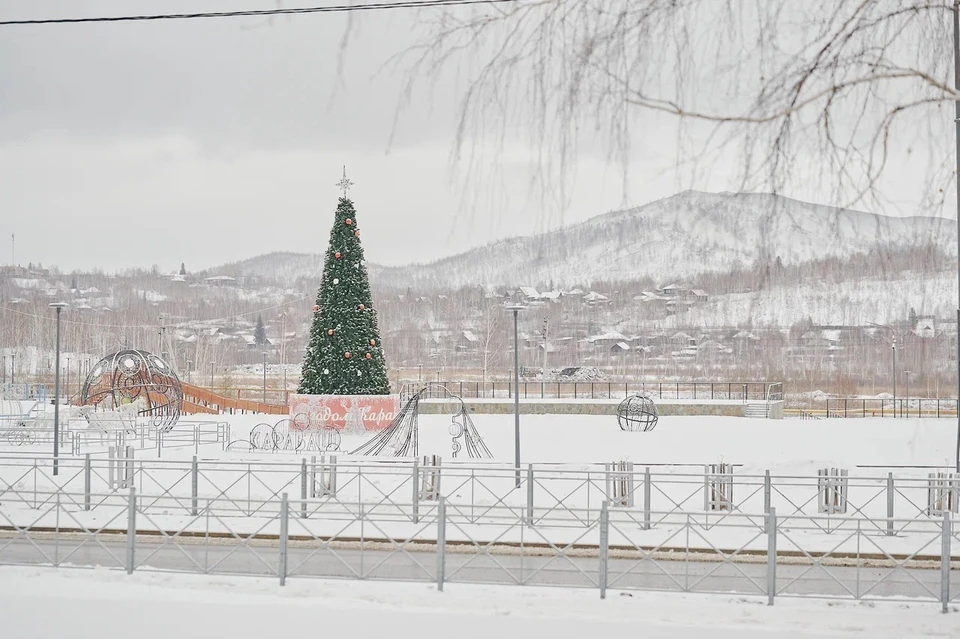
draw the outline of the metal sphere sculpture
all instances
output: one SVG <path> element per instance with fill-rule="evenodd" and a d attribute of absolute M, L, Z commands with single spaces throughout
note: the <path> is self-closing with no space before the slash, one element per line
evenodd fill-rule
<path fill-rule="evenodd" d="M 121 406 L 140 402 L 139 415 L 147 416 L 156 427 L 167 430 L 173 427 L 179 419 L 183 406 L 183 393 L 180 380 L 169 364 L 159 357 L 146 351 L 129 349 L 120 351 L 103 358 L 92 368 L 85 381 L 81 393 L 81 405 L 92 405 L 105 410 L 116 410 Z"/>
<path fill-rule="evenodd" d="M 656 427 L 659 417 L 658 409 L 652 399 L 644 395 L 633 395 L 627 397 L 618 405 L 617 412 L 618 423 L 622 430 L 632 432 L 650 432 Z"/>

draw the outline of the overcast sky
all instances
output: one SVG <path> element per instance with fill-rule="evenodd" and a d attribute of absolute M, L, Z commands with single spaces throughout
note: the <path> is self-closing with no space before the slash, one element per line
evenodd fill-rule
<path fill-rule="evenodd" d="M 579 158 L 571 205 L 563 214 L 542 208 L 527 190 L 531 168 L 519 146 L 503 154 L 503 184 L 481 201 L 466 196 L 451 170 L 450 153 L 455 130 L 456 78 L 429 94 L 417 94 L 394 128 L 400 74 L 381 70 L 388 58 L 412 43 L 413 12 L 400 10 L 366 13 L 356 21 L 341 84 L 337 80 L 338 49 L 348 18 L 343 14 L 133 23 L 0 27 L 0 263 L 11 262 L 10 234 L 16 234 L 16 262 L 40 262 L 66 269 L 100 267 L 111 271 L 132 266 L 197 269 L 273 251 L 315 252 L 325 250 L 343 164 L 356 186 L 349 192 L 357 208 L 368 259 L 385 265 L 428 261 L 495 239 L 582 220 L 624 205 L 619 166 L 588 155 Z M 629 175 L 628 204 L 646 203 L 689 187 L 716 191 L 736 188 L 733 172 L 721 167 L 699 172 L 695 180 L 674 171 L 675 132 L 668 121 L 648 121 Z M 8 19 L 276 7 L 276 0 L 219 1 L 195 0 L 2 0 L 0 18 Z M 883 186 L 902 212 L 913 212 L 915 182 L 909 165 Z M 793 195 L 826 204 L 834 204 L 810 189 Z M 306 6 L 324 3 L 285 0 L 281 6 Z"/>

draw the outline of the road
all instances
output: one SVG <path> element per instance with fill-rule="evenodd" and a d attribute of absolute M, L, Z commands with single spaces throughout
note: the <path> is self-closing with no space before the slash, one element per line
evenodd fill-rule
<path fill-rule="evenodd" d="M 436 582 L 437 556 L 434 544 L 421 546 L 409 553 L 387 543 L 349 544 L 333 549 L 315 542 L 293 542 L 288 550 L 287 578 L 344 578 Z M 608 586 L 611 590 L 640 590 L 714 592 L 765 595 L 767 563 L 738 563 L 684 560 L 682 553 L 676 561 L 609 559 Z M 155 536 L 137 536 L 135 548 L 135 570 L 145 570 L 267 576 L 278 576 L 280 557 L 278 541 L 258 540 L 252 545 L 232 539 L 164 540 Z M 933 569 L 870 568 L 851 566 L 806 566 L 785 564 L 777 565 L 777 595 L 817 595 L 853 598 L 855 594 L 872 597 L 919 597 L 937 600 L 940 592 L 940 570 Z M 600 564 L 596 557 L 550 557 L 523 555 L 515 548 L 504 554 L 476 553 L 470 548 L 448 548 L 444 569 L 446 582 L 513 584 L 597 588 Z M 126 540 L 109 535 L 48 539 L 38 538 L 0 539 L 0 564 L 126 568 Z M 960 594 L 960 571 L 953 571 L 952 594 Z"/>

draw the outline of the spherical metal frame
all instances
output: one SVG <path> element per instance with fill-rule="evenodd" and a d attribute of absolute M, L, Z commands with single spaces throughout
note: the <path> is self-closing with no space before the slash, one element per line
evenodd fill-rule
<path fill-rule="evenodd" d="M 145 406 L 137 413 L 149 418 L 156 427 L 167 430 L 173 427 L 179 419 L 183 409 L 183 392 L 180 379 L 170 365 L 159 357 L 146 351 L 127 349 L 106 356 L 93 366 L 82 387 L 80 403 L 84 405 L 93 405 L 106 410 L 114 410 L 123 405 L 143 400 Z"/>
<path fill-rule="evenodd" d="M 617 412 L 618 424 L 622 430 L 629 432 L 649 432 L 655 428 L 659 419 L 659 412 L 656 405 L 649 396 L 636 394 L 627 397 L 618 405 Z"/>

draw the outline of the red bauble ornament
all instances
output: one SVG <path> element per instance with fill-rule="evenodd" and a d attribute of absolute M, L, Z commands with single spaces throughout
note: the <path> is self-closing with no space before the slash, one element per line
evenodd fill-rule
<path fill-rule="evenodd" d="M 341 253 L 340 252 L 336 252 L 335 254 L 335 258 L 338 259 L 342 258 L 341 257 Z"/>
<path fill-rule="evenodd" d="M 354 233 L 355 237 L 359 237 L 360 235 L 359 231 L 355 231 Z"/>
<path fill-rule="evenodd" d="M 320 308 L 318 305 L 314 305 L 313 307 L 313 311 L 316 312 L 317 312 L 321 309 Z"/>
<path fill-rule="evenodd" d="M 376 341 L 374 339 L 370 339 L 369 342 L 371 346 L 376 346 Z"/>
<path fill-rule="evenodd" d="M 346 359 L 350 359 L 351 358 L 351 354 L 350 352 L 346 352 L 345 351 L 344 356 Z"/>
<path fill-rule="evenodd" d="M 365 310 L 365 306 L 364 304 L 360 304 L 358 309 L 362 311 Z"/>
<path fill-rule="evenodd" d="M 345 224 L 349 226 L 350 225 L 352 224 L 352 220 L 348 218 L 348 219 L 345 220 Z"/>
<path fill-rule="evenodd" d="M 372 356 L 370 353 L 366 353 L 365 356 L 365 358 L 369 360 L 370 358 L 371 360 Z"/>
<path fill-rule="evenodd" d="M 328 335 L 332 336 L 334 334 L 334 330 L 332 329 L 328 329 L 327 332 Z"/>

